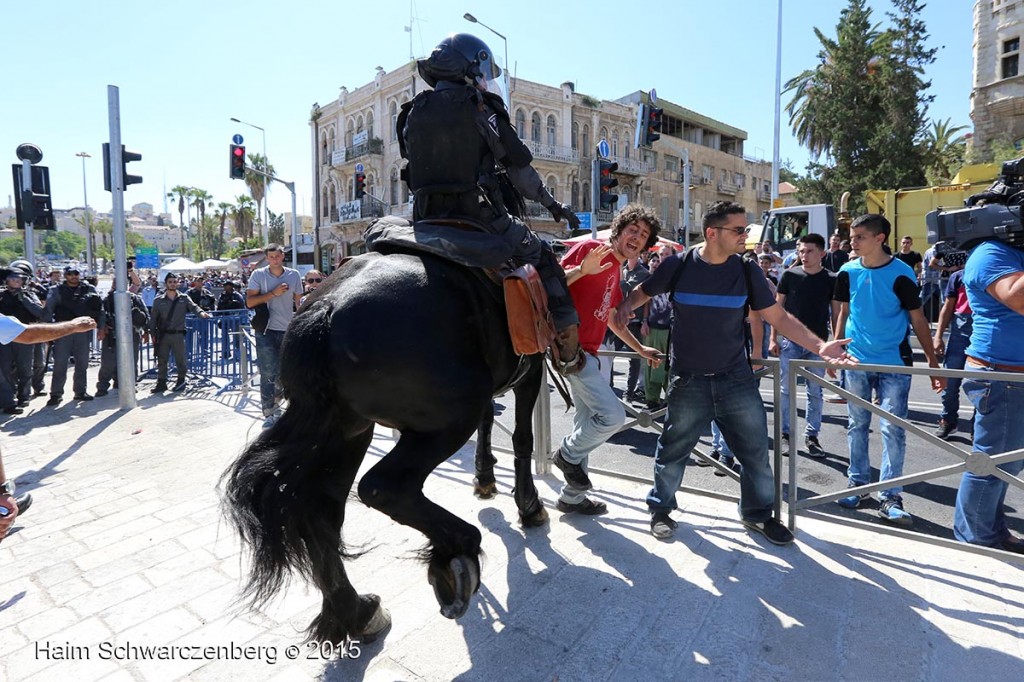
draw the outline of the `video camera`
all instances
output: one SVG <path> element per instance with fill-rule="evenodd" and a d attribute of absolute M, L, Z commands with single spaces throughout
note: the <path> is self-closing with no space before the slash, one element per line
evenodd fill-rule
<path fill-rule="evenodd" d="M 958 251 L 967 251 L 983 241 L 997 238 L 1015 247 L 1024 249 L 1024 225 L 1021 218 L 1021 208 L 1024 203 L 1024 157 L 1004 163 L 1000 177 L 985 191 L 971 196 L 965 202 L 965 208 L 948 210 L 940 209 L 929 212 L 926 217 L 928 243 L 935 245 L 936 255 L 941 256 Z"/>

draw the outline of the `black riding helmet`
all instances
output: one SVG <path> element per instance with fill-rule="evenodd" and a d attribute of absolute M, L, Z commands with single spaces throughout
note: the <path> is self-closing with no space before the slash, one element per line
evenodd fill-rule
<path fill-rule="evenodd" d="M 502 72 L 488 46 L 480 39 L 470 34 L 461 33 L 450 35 L 435 47 L 429 58 L 417 62 L 418 73 L 431 87 L 435 87 L 439 81 L 446 81 L 476 85 L 479 79 L 484 84 L 498 79 Z"/>

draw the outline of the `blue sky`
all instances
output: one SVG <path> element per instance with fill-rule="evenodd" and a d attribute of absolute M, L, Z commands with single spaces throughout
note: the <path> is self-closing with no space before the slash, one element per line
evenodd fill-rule
<path fill-rule="evenodd" d="M 6 49 L 5 104 L 0 111 L 0 148 L 14 164 L 17 144 L 31 141 L 43 149 L 56 208 L 82 205 L 82 165 L 75 152 L 90 152 L 86 170 L 90 206 L 109 211 L 111 196 L 102 189 L 101 144 L 108 139 L 107 84 L 119 85 L 123 139 L 127 147 L 144 155 L 131 172 L 143 175 L 145 183 L 128 188 L 125 205 L 146 201 L 161 212 L 165 188 L 181 184 L 204 188 L 223 202 L 245 192 L 243 183 L 228 179 L 228 145 L 233 134 L 242 133 L 251 152 L 262 150 L 260 132 L 228 121 L 232 116 L 266 128 L 268 156 L 281 178 L 296 181 L 300 212 L 312 213 L 309 112 L 312 104 L 332 101 L 342 84 L 352 89 L 370 81 L 378 65 L 389 71 L 405 63 L 410 53 L 409 0 L 342 1 L 127 0 L 5 2 L 0 36 Z M 772 158 L 777 0 L 721 0 L 717 2 L 612 3 L 602 0 L 483 2 L 471 0 L 415 0 L 411 51 L 419 58 L 449 32 L 475 32 L 500 55 L 504 49 L 501 39 L 462 18 L 467 11 L 506 36 L 511 69 L 521 78 L 553 85 L 575 80 L 577 91 L 608 100 L 655 86 L 660 97 L 748 131 L 746 154 Z M 928 73 L 935 98 L 929 115 L 968 126 L 972 63 L 972 1 L 931 0 L 923 14 L 939 57 Z M 815 25 L 831 36 L 845 0 L 783 0 L 783 80 L 815 64 L 818 44 L 812 30 Z M 808 155 L 790 135 L 784 111 L 780 154 L 802 171 Z M 280 184 L 269 193 L 271 210 L 290 211 L 290 195 Z M 886 22 L 889 0 L 870 0 L 876 22 Z M 7 206 L 12 189 L 8 178 L 0 203 Z"/>

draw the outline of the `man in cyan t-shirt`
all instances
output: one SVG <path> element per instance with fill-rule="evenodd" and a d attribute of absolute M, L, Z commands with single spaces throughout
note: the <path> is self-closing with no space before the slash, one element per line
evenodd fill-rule
<path fill-rule="evenodd" d="M 597 352 L 609 327 L 626 345 L 648 361 L 656 364 L 660 362 L 658 350 L 641 344 L 627 328 L 628 319 L 618 325 L 611 314 L 622 297 L 620 286 L 621 264 L 656 244 L 660 223 L 653 211 L 637 204 L 630 204 L 620 211 L 612 221 L 610 243 L 589 240 L 576 244 L 561 261 L 574 305 L 580 317 L 578 333 L 579 345 L 587 356 L 581 370 L 566 377 L 575 406 L 572 431 L 565 437 L 552 457 L 553 464 L 562 471 L 566 481 L 557 502 L 557 508 L 564 513 L 575 512 L 587 515 L 603 514 L 608 510 L 604 503 L 586 497 L 585 493 L 593 487 L 586 472 L 589 454 L 618 431 L 625 422 L 625 411 L 601 370 Z"/>
<path fill-rule="evenodd" d="M 922 311 L 914 271 L 904 261 L 885 253 L 882 247 L 891 232 L 887 218 L 877 214 L 865 214 L 851 224 L 851 238 L 854 252 L 859 258 L 844 265 L 837 276 L 835 299 L 841 303 L 835 334 L 850 337 L 849 352 L 864 364 L 912 366 L 912 355 L 906 329 L 911 324 L 931 368 L 940 367 L 931 342 L 930 327 Z M 846 389 L 870 403 L 873 387 L 877 386 L 882 409 L 900 418 L 906 418 L 911 377 L 907 374 L 847 370 Z M 849 405 L 848 440 L 850 459 L 848 470 L 848 488 L 871 484 L 871 469 L 868 448 L 871 411 L 850 401 Z M 883 448 L 880 480 L 902 477 L 905 452 L 905 430 L 883 417 L 880 421 Z M 880 503 L 878 514 L 883 520 L 898 525 L 912 525 L 913 517 L 903 509 L 900 485 L 879 492 Z M 839 506 L 855 510 L 869 494 L 855 493 L 838 500 Z M 945 378 L 933 377 L 931 383 L 934 391 L 941 391 L 945 385 Z"/>
<path fill-rule="evenodd" d="M 788 544 L 794 539 L 791 531 L 772 516 L 775 499 L 774 479 L 769 462 L 766 412 L 746 352 L 744 325 L 748 307 L 790 339 L 814 351 L 827 360 L 850 362 L 840 340 L 826 343 L 778 305 L 759 266 L 741 258 L 749 230 L 744 207 L 731 202 L 712 203 L 703 219 L 704 243 L 683 255 L 668 257 L 648 280 L 633 290 L 615 311 L 620 324 L 627 320 L 631 310 L 659 294 L 670 293 L 674 302 L 667 420 L 655 451 L 654 484 L 646 499 L 651 515 L 651 534 L 662 540 L 673 536 L 677 525 L 669 513 L 677 507 L 675 497 L 691 451 L 711 421 L 717 422 L 726 442 L 740 463 L 740 512 L 743 524 L 775 544 Z"/>
<path fill-rule="evenodd" d="M 996 239 L 983 242 L 971 251 L 964 270 L 964 281 L 973 315 L 973 327 L 967 352 L 967 368 L 975 371 L 1024 373 L 1024 250 Z M 1009 483 L 994 475 L 985 475 L 968 471 L 963 474 L 957 495 L 954 519 L 954 534 L 958 541 L 1024 554 L 1024 540 L 1009 531 L 1003 504 Z M 992 456 L 1024 448 L 1024 384 L 1018 382 L 967 379 L 963 381 L 963 389 L 976 408 L 973 447 L 974 452 Z M 1001 472 L 1019 477 L 1024 465 L 1024 460 L 1018 459 L 999 465 Z"/>

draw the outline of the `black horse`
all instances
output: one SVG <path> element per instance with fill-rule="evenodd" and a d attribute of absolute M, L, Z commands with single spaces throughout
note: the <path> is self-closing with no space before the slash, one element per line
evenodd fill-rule
<path fill-rule="evenodd" d="M 280 377 L 289 405 L 281 419 L 252 442 L 225 473 L 225 503 L 229 516 L 253 556 L 245 592 L 253 606 L 264 602 L 279 590 L 288 571 L 295 570 L 321 590 L 322 610 L 306 630 L 310 640 L 341 642 L 348 638 L 370 642 L 388 629 L 391 619 L 376 595 L 358 594 L 346 575 L 343 559 L 348 558 L 341 534 L 346 503 L 377 423 L 399 430 L 401 435 L 395 447 L 363 476 L 358 486 L 359 499 L 400 523 L 420 530 L 429 540 L 423 557 L 443 615 L 454 619 L 464 614 L 479 583 L 480 531 L 425 497 L 421 489 L 428 474 L 466 443 L 479 425 L 489 434 L 493 394 L 515 382 L 515 498 L 523 527 L 541 525 L 548 519 L 531 477 L 532 409 L 541 387 L 542 355 L 523 358 L 513 352 L 499 287 L 482 284 L 478 273 L 435 256 L 372 253 L 350 260 L 320 288 L 294 317 L 283 344 Z M 482 498 L 494 494 L 491 453 L 478 454 L 476 491 Z"/>

